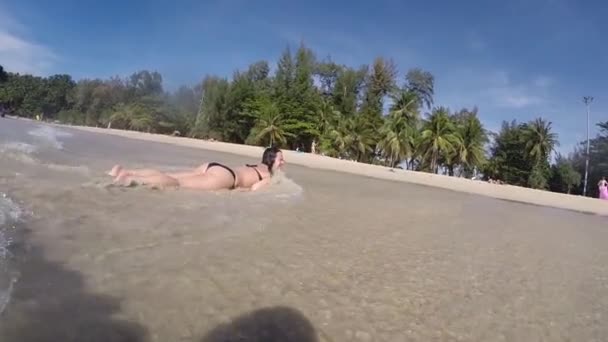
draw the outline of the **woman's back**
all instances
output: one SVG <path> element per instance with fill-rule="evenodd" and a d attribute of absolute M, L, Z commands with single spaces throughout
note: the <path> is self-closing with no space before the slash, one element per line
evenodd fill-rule
<path fill-rule="evenodd" d="M 248 165 L 244 166 L 235 167 L 234 170 L 237 176 L 237 183 L 238 187 L 248 188 L 252 186 L 256 183 L 262 180 L 270 178 L 270 173 L 266 165 Z"/>

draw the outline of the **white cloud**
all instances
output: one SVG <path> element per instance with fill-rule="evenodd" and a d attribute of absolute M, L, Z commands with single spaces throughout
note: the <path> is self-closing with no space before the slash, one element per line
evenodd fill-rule
<path fill-rule="evenodd" d="M 542 96 L 536 93 L 529 84 L 523 83 L 514 83 L 509 79 L 508 74 L 501 72 L 500 80 L 497 82 L 491 82 L 485 86 L 486 90 L 482 90 L 482 94 L 486 95 L 490 103 L 498 107 L 520 109 L 535 105 L 541 104 L 544 100 Z"/>
<path fill-rule="evenodd" d="M 554 84 L 554 80 L 552 78 L 545 76 L 538 76 L 533 80 L 534 85 L 540 88 L 546 88 L 551 86 Z"/>
<path fill-rule="evenodd" d="M 0 64 L 9 72 L 27 73 L 37 75 L 42 75 L 46 74 L 58 59 L 58 56 L 48 47 L 24 38 L 23 32 L 26 29 L 16 19 L 7 14 L 7 12 L 0 8 L 0 40 Z"/>
<path fill-rule="evenodd" d="M 481 115 L 488 126 L 498 128 L 503 120 L 529 120 L 535 115 L 558 115 L 553 113 L 549 114 L 548 109 L 555 105 L 555 89 L 548 86 L 554 83 L 553 79 L 547 76 L 537 77 L 514 78 L 514 73 L 505 69 L 491 68 L 460 68 L 445 72 L 436 85 L 437 89 L 435 100 L 437 104 L 445 105 L 453 109 L 478 107 Z"/>
<path fill-rule="evenodd" d="M 332 30 L 303 29 L 291 28 L 275 28 L 274 30 L 280 38 L 290 44 L 292 49 L 296 49 L 302 41 L 317 54 L 317 58 L 323 59 L 329 55 L 336 61 L 349 65 L 356 66 L 368 58 L 369 49 L 358 39 L 348 34 Z"/>
<path fill-rule="evenodd" d="M 472 31 L 467 34 L 466 41 L 471 50 L 475 52 L 481 52 L 485 50 L 486 48 L 486 44 L 484 40 L 482 38 L 478 32 Z"/>
<path fill-rule="evenodd" d="M 387 40 L 373 40 L 366 37 L 349 33 L 343 30 L 333 29 L 328 29 L 292 27 L 267 24 L 269 31 L 273 32 L 281 39 L 285 41 L 295 48 L 303 41 L 307 47 L 311 48 L 316 54 L 316 58 L 323 59 L 329 56 L 335 62 L 356 68 L 364 64 L 371 64 L 376 57 L 381 56 L 392 58 L 398 65 L 403 67 L 415 64 L 416 55 L 413 50 L 401 44 L 386 44 Z M 404 74 L 406 70 L 400 70 L 401 74 Z"/>
<path fill-rule="evenodd" d="M 513 81 L 508 72 L 503 71 L 490 72 L 488 77 L 482 78 L 477 86 L 481 89 L 481 93 L 487 97 L 489 104 L 499 107 L 521 109 L 545 103 L 547 94 L 543 89 L 552 84 L 552 79 L 544 76 L 518 82 Z"/>
<path fill-rule="evenodd" d="M 504 88 L 502 89 L 493 89 L 494 99 L 498 105 L 510 108 L 514 108 L 519 109 L 542 103 L 543 99 L 537 96 L 525 94 L 519 90 L 515 88 Z"/>

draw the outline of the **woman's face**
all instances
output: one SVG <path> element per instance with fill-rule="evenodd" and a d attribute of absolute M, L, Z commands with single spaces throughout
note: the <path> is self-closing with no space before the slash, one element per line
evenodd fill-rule
<path fill-rule="evenodd" d="M 273 170 L 278 170 L 282 169 L 282 168 L 285 163 L 282 152 L 278 152 L 276 155 L 276 157 L 272 167 Z"/>

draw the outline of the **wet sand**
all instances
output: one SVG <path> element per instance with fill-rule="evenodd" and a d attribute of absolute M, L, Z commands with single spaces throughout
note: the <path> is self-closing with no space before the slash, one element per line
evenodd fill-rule
<path fill-rule="evenodd" d="M 245 336 L 254 341 L 290 340 L 295 341 L 600 341 L 608 339 L 608 222 L 605 217 L 512 202 L 436 188 L 289 165 L 285 181 L 266 193 L 203 193 L 107 187 L 108 180 L 103 173 L 114 163 L 175 169 L 217 159 L 231 165 L 258 160 L 254 158 L 124 138 L 15 120 L 0 121 L 0 191 L 7 192 L 31 213 L 22 224 L 23 243 L 20 273 L 12 302 L 0 320 L 0 341 L 224 341 L 227 334 Z M 14 145 L 15 140 L 29 145 Z"/>
<path fill-rule="evenodd" d="M 469 179 L 398 169 L 392 169 L 380 166 L 333 158 L 307 153 L 301 153 L 287 150 L 283 152 L 291 164 L 295 164 L 318 169 L 335 171 L 379 179 L 396 181 L 429 186 L 450 190 L 517 202 L 552 207 L 608 216 L 608 203 L 597 199 L 574 195 L 570 195 L 503 184 L 492 184 L 482 181 L 474 181 Z M 163 135 L 121 130 L 79 126 L 74 126 L 74 128 L 84 131 L 130 138 L 147 141 L 169 143 L 178 146 L 201 148 L 209 151 L 224 152 L 244 156 L 257 158 L 262 152 L 262 147 L 208 141 Z"/>

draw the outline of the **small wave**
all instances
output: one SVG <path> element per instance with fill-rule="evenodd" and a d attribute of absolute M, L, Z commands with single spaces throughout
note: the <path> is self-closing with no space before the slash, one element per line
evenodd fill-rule
<path fill-rule="evenodd" d="M 290 178 L 285 175 L 285 173 L 279 171 L 272 177 L 271 181 L 270 186 L 266 192 L 274 194 L 279 198 L 289 198 L 296 197 L 300 196 L 303 192 L 303 188 L 298 184 Z"/>
<path fill-rule="evenodd" d="M 27 154 L 31 154 L 37 151 L 37 147 L 33 145 L 27 143 L 19 142 L 10 142 L 0 146 L 0 152 L 5 153 L 15 152 Z"/>
<path fill-rule="evenodd" d="M 10 300 L 14 285 L 17 279 L 17 278 L 11 275 L 7 268 L 7 261 L 12 255 L 9 249 L 13 241 L 9 233 L 9 226 L 13 228 L 12 223 L 16 222 L 23 216 L 23 210 L 11 199 L 5 193 L 0 193 L 0 315 L 4 312 Z"/>
<path fill-rule="evenodd" d="M 35 146 L 27 143 L 21 142 L 17 142 L 13 141 L 0 145 L 0 153 L 2 153 L 4 157 L 6 157 L 28 164 L 36 164 L 36 159 L 31 156 L 33 154 L 39 149 Z"/>
<path fill-rule="evenodd" d="M 23 213 L 22 209 L 10 198 L 4 193 L 0 193 L 0 227 L 3 226 L 9 222 L 13 221 L 17 221 L 22 217 Z M 0 245 L 1 247 L 1 240 Z"/>
<path fill-rule="evenodd" d="M 19 162 L 32 165 L 36 164 L 47 167 L 52 170 L 63 172 L 65 171 L 79 173 L 85 175 L 90 175 L 90 169 L 86 166 L 80 165 L 76 166 L 51 163 L 43 163 L 31 155 L 38 151 L 38 147 L 27 143 L 19 142 L 12 142 L 0 145 L 0 152 L 3 156 Z"/>
<path fill-rule="evenodd" d="M 87 176 L 91 174 L 90 169 L 86 166 L 72 166 L 56 164 L 45 164 L 45 166 L 52 170 L 63 172 L 67 171 L 68 172 L 80 173 L 81 174 Z"/>
<path fill-rule="evenodd" d="M 40 139 L 43 143 L 51 146 L 58 149 L 63 149 L 63 143 L 58 138 L 65 137 L 69 137 L 73 134 L 63 131 L 59 130 L 55 128 L 47 126 L 42 126 L 35 129 L 27 132 L 30 135 Z"/>
<path fill-rule="evenodd" d="M 14 288 L 14 284 L 17 282 L 17 278 L 11 278 L 9 281 L 8 287 L 4 290 L 0 289 L 0 314 L 1 316 L 10 302 L 11 296 Z"/>

